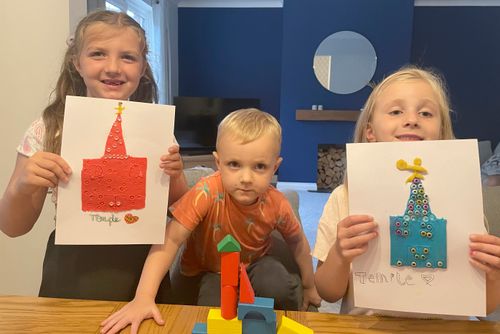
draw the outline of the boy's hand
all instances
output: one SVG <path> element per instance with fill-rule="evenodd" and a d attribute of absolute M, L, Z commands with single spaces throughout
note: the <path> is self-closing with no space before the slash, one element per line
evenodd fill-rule
<path fill-rule="evenodd" d="M 146 319 L 153 318 L 158 325 L 164 325 L 164 321 L 158 308 L 152 299 L 143 297 L 144 298 L 136 297 L 121 309 L 110 316 L 100 324 L 102 327 L 100 333 L 113 334 L 118 332 L 130 324 L 131 327 L 130 334 L 137 334 L 141 322 Z"/>
<path fill-rule="evenodd" d="M 482 235 L 474 234 L 470 236 L 470 258 L 469 260 L 473 266 L 485 272 L 488 280 L 500 280 L 500 238 L 495 236 L 486 234 Z"/>
<path fill-rule="evenodd" d="M 68 182 L 71 174 L 71 169 L 65 160 L 59 155 L 48 152 L 37 152 L 34 155 L 27 159 L 17 180 L 17 188 L 19 192 L 26 195 L 30 195 L 41 187 L 50 187 L 54 188 L 58 185 L 59 181 Z"/>
<path fill-rule="evenodd" d="M 369 242 L 378 236 L 377 229 L 378 225 L 374 222 L 372 217 L 365 215 L 351 215 L 340 221 L 337 227 L 337 239 L 333 247 L 335 248 L 337 254 L 342 262 L 346 263 L 350 263 L 358 256 L 366 252 Z"/>
<path fill-rule="evenodd" d="M 180 153 L 180 147 L 177 145 L 173 145 L 168 149 L 168 153 L 160 157 L 161 161 L 159 167 L 164 170 L 165 173 L 171 177 L 177 177 L 181 175 L 183 171 L 183 164 Z"/>
<path fill-rule="evenodd" d="M 303 303 L 301 309 L 303 311 L 307 311 L 309 305 L 313 305 L 317 307 L 319 307 L 321 303 L 321 298 L 319 295 L 315 286 L 308 288 L 303 287 Z"/>

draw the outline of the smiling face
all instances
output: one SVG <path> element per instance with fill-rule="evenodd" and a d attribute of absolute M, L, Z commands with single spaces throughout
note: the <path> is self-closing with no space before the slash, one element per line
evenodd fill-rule
<path fill-rule="evenodd" d="M 89 26 L 85 32 L 83 45 L 78 57 L 74 61 L 74 65 L 86 84 L 88 97 L 106 98 L 126 100 L 135 92 L 144 73 L 145 63 L 142 53 L 143 49 L 143 43 L 136 31 L 129 27 L 116 27 L 102 23 L 96 23 Z"/>
<path fill-rule="evenodd" d="M 396 81 L 387 86 L 379 95 L 376 100 L 375 106 L 369 122 L 365 131 L 365 135 L 368 142 L 411 141 L 422 140 L 436 140 L 441 139 L 441 112 L 439 108 L 438 99 L 435 93 L 429 84 L 422 80 L 407 80 L 403 81 Z"/>
<path fill-rule="evenodd" d="M 258 199 L 268 188 L 272 177 L 283 159 L 278 157 L 279 145 L 275 136 L 267 133 L 252 141 L 244 144 L 240 141 L 229 135 L 224 135 L 219 139 L 218 146 L 218 151 L 214 153 L 215 160 L 219 169 L 225 191 L 238 203 L 244 205 L 253 205 Z"/>

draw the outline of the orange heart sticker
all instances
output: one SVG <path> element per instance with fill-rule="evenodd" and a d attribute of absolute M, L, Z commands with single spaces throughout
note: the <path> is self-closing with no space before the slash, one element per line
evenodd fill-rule
<path fill-rule="evenodd" d="M 132 224 L 138 221 L 139 219 L 139 217 L 137 216 L 135 216 L 130 213 L 129 213 L 124 216 L 125 223 L 126 222 L 128 224 Z"/>

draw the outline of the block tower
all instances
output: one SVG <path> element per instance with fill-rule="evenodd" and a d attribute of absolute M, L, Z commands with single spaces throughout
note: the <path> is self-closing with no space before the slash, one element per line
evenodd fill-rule
<path fill-rule="evenodd" d="M 221 256 L 221 309 L 210 309 L 207 319 L 207 323 L 196 323 L 191 334 L 313 334 L 312 330 L 284 316 L 283 316 L 277 332 L 276 325 L 276 314 L 274 310 L 274 299 L 257 297 L 256 298 L 244 265 L 240 263 L 240 254 L 241 248 L 239 244 L 229 233 L 216 245 Z"/>
<path fill-rule="evenodd" d="M 396 166 L 400 170 L 409 170 L 413 174 L 405 181 L 410 184 L 410 193 L 404 214 L 400 216 L 390 216 L 391 266 L 408 266 L 420 268 L 447 268 L 446 219 L 436 217 L 431 210 L 429 198 L 425 191 L 423 184 L 424 175 L 428 171 L 420 165 L 422 162 L 420 158 L 415 158 L 413 166 L 402 160 L 398 160 Z"/>
<path fill-rule="evenodd" d="M 122 113 L 125 108 L 120 101 L 118 104 L 116 118 L 109 132 L 106 143 L 104 154 L 101 158 L 93 159 L 83 159 L 83 166 L 81 174 L 81 181 L 82 211 L 107 212 L 118 212 L 145 208 L 145 202 L 146 174 L 147 164 L 147 158 L 143 157 L 132 157 L 127 154 L 122 129 Z"/>

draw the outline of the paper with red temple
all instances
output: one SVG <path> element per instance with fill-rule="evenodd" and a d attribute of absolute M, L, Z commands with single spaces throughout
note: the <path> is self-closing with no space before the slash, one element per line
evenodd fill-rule
<path fill-rule="evenodd" d="M 61 155 L 72 167 L 72 174 L 69 184 L 60 183 L 58 189 L 58 200 L 56 220 L 56 244 L 154 244 L 163 242 L 167 208 L 168 204 L 169 178 L 159 167 L 160 158 L 174 142 L 173 133 L 174 107 L 170 106 L 136 102 L 68 96 L 66 102 Z"/>

